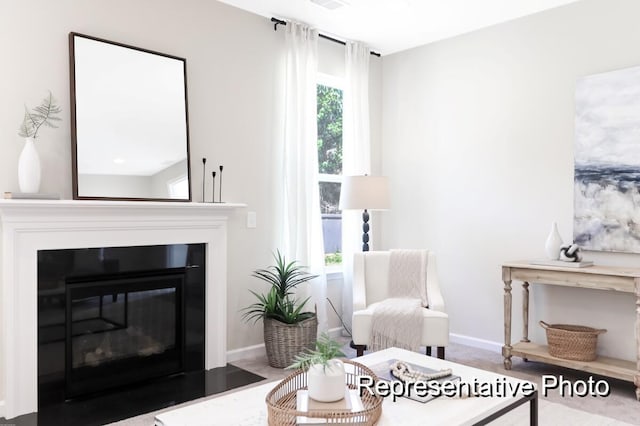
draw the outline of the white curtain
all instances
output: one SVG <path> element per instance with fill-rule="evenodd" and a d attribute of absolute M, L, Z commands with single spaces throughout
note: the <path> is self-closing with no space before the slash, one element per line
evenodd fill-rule
<path fill-rule="evenodd" d="M 370 158 L 369 88 L 369 66 L 370 50 L 367 46 L 357 42 L 346 42 L 346 78 L 344 91 L 343 112 L 343 176 L 370 174 L 371 163 Z M 352 285 L 353 253 L 362 250 L 362 211 L 348 211 L 342 211 L 342 239 L 343 261 L 343 275 L 344 279 L 342 312 L 345 323 L 351 328 L 352 311 Z"/>
<path fill-rule="evenodd" d="M 307 308 L 312 311 L 315 304 L 318 313 L 319 331 L 327 331 L 326 298 L 326 276 L 324 270 L 324 252 L 318 180 L 317 121 L 317 50 L 318 34 L 316 30 L 295 22 L 287 22 L 285 36 L 286 46 L 285 121 L 284 133 L 282 187 L 283 192 L 282 221 L 282 250 L 289 260 L 295 260 L 308 267 L 310 272 L 319 276 L 311 282 L 307 289 L 299 289 L 298 298 L 312 296 Z"/>

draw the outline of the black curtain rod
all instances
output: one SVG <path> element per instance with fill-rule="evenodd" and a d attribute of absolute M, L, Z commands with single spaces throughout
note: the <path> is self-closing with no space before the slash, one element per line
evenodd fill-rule
<path fill-rule="evenodd" d="M 277 30 L 278 25 L 281 25 L 286 26 L 287 25 L 286 21 L 281 20 L 274 17 L 272 17 L 270 21 L 274 23 L 274 31 L 278 31 Z M 320 33 L 319 36 L 320 37 L 333 42 L 338 43 L 342 45 L 346 45 L 346 42 L 331 37 Z M 381 56 L 380 53 L 375 52 L 370 50 L 370 54 L 379 57 Z"/>

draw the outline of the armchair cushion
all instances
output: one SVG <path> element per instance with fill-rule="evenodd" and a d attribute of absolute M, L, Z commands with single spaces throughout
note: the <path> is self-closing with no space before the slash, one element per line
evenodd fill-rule
<path fill-rule="evenodd" d="M 449 342 L 449 323 L 448 314 L 430 309 L 422 309 L 423 321 L 421 340 L 422 345 L 429 346 L 447 346 Z M 373 311 L 380 302 L 373 304 L 362 310 L 353 312 L 352 325 L 352 334 L 354 344 L 365 345 L 369 344 L 369 337 L 372 324 Z"/>

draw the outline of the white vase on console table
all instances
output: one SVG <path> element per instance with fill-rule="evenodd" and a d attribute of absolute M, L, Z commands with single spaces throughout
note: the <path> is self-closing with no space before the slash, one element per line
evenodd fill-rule
<path fill-rule="evenodd" d="M 563 242 L 558 230 L 557 222 L 553 222 L 552 225 L 551 230 L 546 240 L 545 247 L 545 251 L 547 259 L 552 260 L 558 260 L 560 255 L 560 249 L 563 243 Z"/>

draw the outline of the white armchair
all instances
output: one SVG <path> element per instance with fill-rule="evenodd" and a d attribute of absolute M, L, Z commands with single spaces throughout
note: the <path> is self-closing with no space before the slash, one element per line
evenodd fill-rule
<path fill-rule="evenodd" d="M 388 297 L 390 251 L 374 251 L 372 252 L 354 253 L 353 288 L 352 347 L 356 349 L 358 357 L 362 355 L 369 341 L 372 325 L 373 311 L 377 304 Z M 431 356 L 431 346 L 437 347 L 437 357 L 443 359 L 445 354 L 444 348 L 449 344 L 449 321 L 440 289 L 436 269 L 435 254 L 429 250 L 427 264 L 426 283 L 429 306 L 423 310 L 423 317 L 421 345 L 426 346 L 426 354 Z"/>

